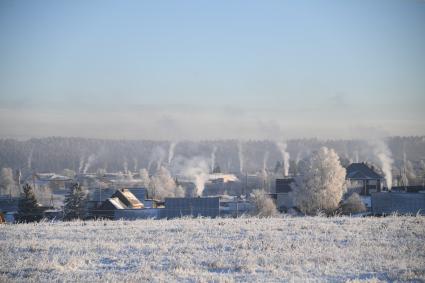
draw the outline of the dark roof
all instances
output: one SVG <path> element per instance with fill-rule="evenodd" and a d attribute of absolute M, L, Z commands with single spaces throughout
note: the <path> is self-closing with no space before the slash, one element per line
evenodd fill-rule
<path fill-rule="evenodd" d="M 346 179 L 357 180 L 374 180 L 383 179 L 383 177 L 374 171 L 374 170 L 364 163 L 352 163 L 347 167 L 346 172 Z"/>
<path fill-rule="evenodd" d="M 294 178 L 277 178 L 276 181 L 276 193 L 287 193 L 292 191 L 291 185 L 294 181 Z"/>
<path fill-rule="evenodd" d="M 116 189 L 112 188 L 101 189 L 97 188 L 91 190 L 89 196 L 89 200 L 92 201 L 102 202 L 109 198 L 115 193 Z"/>
<path fill-rule="evenodd" d="M 138 200 L 142 202 L 143 201 L 146 199 L 146 194 L 147 192 L 146 188 L 128 188 L 128 189 Z"/>

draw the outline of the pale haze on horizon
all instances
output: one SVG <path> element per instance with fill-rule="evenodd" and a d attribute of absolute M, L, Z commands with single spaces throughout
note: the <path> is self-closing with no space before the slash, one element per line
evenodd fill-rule
<path fill-rule="evenodd" d="M 332 138 L 359 138 L 378 133 L 384 135 L 425 135 L 425 1 L 408 0 L 354 1 L 111 1 L 5 1 L 0 2 L 0 137 L 22 138 L 52 136 L 74 136 L 122 139 L 219 139 L 224 138 L 283 139 L 307 137 Z"/>

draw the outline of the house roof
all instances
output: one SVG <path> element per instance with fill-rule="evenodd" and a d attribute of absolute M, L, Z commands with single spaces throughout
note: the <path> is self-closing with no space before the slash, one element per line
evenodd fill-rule
<path fill-rule="evenodd" d="M 276 179 L 276 193 L 287 193 L 292 191 L 291 184 L 294 182 L 294 178 L 280 178 Z"/>
<path fill-rule="evenodd" d="M 102 189 L 96 188 L 96 189 L 91 191 L 89 197 L 90 200 L 92 201 L 96 201 L 100 202 L 104 201 L 112 196 L 116 190 L 117 189 L 112 188 L 108 188 Z"/>
<path fill-rule="evenodd" d="M 109 201 L 116 209 L 125 209 L 128 207 L 123 203 L 121 202 L 119 198 L 115 197 L 111 198 L 109 198 L 105 201 Z"/>
<path fill-rule="evenodd" d="M 43 181 L 70 181 L 73 179 L 66 176 L 59 175 L 54 173 L 38 173 L 35 175 L 38 180 Z"/>
<path fill-rule="evenodd" d="M 346 172 L 346 179 L 357 180 L 376 180 L 383 179 L 383 177 L 379 174 L 374 171 L 374 170 L 364 163 L 352 163 L 347 167 Z"/>
<path fill-rule="evenodd" d="M 130 208 L 143 208 L 143 204 L 136 198 L 134 194 L 127 189 L 120 189 L 122 190 L 117 190 L 113 196 L 119 198 L 120 201 Z"/>

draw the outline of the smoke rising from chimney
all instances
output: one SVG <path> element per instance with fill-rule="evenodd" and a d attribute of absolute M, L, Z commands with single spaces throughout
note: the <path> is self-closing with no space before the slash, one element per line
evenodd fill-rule
<path fill-rule="evenodd" d="M 211 154 L 211 170 L 209 171 L 213 172 L 215 167 L 215 163 L 216 157 L 217 146 L 213 146 L 213 148 Z"/>
<path fill-rule="evenodd" d="M 27 164 L 28 168 L 31 169 L 32 169 L 32 163 L 33 149 L 31 149 L 31 150 L 28 157 Z"/>
<path fill-rule="evenodd" d="M 84 155 L 80 157 L 79 166 L 78 172 L 81 173 L 82 173 L 84 168 L 84 163 L 85 157 Z"/>
<path fill-rule="evenodd" d="M 283 174 L 285 177 L 289 175 L 289 169 L 290 163 L 289 165 L 290 156 L 289 152 L 286 151 L 287 147 L 287 145 L 288 144 L 279 142 L 278 144 L 277 142 L 277 147 L 278 147 L 281 153 L 283 161 Z M 297 154 L 297 164 L 299 160 L 299 157 Z"/>
<path fill-rule="evenodd" d="M 127 158 L 125 158 L 123 164 L 124 173 L 127 174 L 128 172 L 128 165 Z"/>
<path fill-rule="evenodd" d="M 156 146 L 152 152 L 150 158 L 148 165 L 148 170 L 150 173 L 153 162 L 154 163 L 156 163 L 156 170 L 157 172 L 160 168 L 165 157 L 165 153 L 166 154 L 163 148 L 159 146 Z"/>
<path fill-rule="evenodd" d="M 393 160 L 391 152 L 388 147 L 386 143 L 380 139 L 375 139 L 368 142 L 372 146 L 374 155 L 375 155 L 380 163 L 382 172 L 384 173 L 386 183 L 389 190 L 391 190 L 392 186 L 392 165 L 394 161 Z"/>
<path fill-rule="evenodd" d="M 168 164 L 170 167 L 173 157 L 174 157 L 174 153 L 175 147 L 177 144 L 176 142 L 171 142 L 169 147 L 168 160 Z"/>
<path fill-rule="evenodd" d="M 269 153 L 267 150 L 264 154 L 263 161 L 263 168 L 262 168 L 264 172 L 266 172 L 269 155 Z"/>
<path fill-rule="evenodd" d="M 241 173 L 243 173 L 244 167 L 244 159 L 242 146 L 242 142 L 240 140 L 237 145 L 238 149 L 239 165 L 240 165 L 239 168 Z"/>
<path fill-rule="evenodd" d="M 134 172 L 137 172 L 138 170 L 138 160 L 135 156 L 133 159 L 134 165 Z"/>
<path fill-rule="evenodd" d="M 196 189 L 195 194 L 197 196 L 202 196 L 205 187 L 205 183 L 209 180 L 209 166 L 207 161 L 202 157 L 198 157 L 200 156 L 189 159 L 182 158 L 180 161 L 181 163 L 177 169 L 180 173 L 180 174 L 184 176 L 188 179 L 195 184 Z"/>
<path fill-rule="evenodd" d="M 95 160 L 95 155 L 93 154 L 91 154 L 87 160 L 87 162 L 84 167 L 83 173 L 86 174 L 88 170 L 92 165 Z"/>

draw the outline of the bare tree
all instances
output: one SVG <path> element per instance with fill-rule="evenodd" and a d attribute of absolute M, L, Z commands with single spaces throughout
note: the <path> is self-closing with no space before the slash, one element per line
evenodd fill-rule
<path fill-rule="evenodd" d="M 264 190 L 254 190 L 252 199 L 254 206 L 254 214 L 260 217 L 270 217 L 275 215 L 278 213 L 276 207 L 276 206 L 272 199 L 266 194 Z"/>
<path fill-rule="evenodd" d="M 366 211 L 366 207 L 365 205 L 358 194 L 356 193 L 354 193 L 350 196 L 349 196 L 341 207 L 342 213 L 347 214 L 357 213 L 364 212 Z"/>

